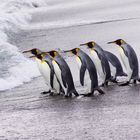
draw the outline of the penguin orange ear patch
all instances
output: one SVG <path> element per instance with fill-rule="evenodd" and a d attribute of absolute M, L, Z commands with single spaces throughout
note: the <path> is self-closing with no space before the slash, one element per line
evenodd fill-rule
<path fill-rule="evenodd" d="M 54 64 L 57 64 L 55 60 L 52 60 L 53 65 Z"/>
<path fill-rule="evenodd" d="M 78 53 L 79 49 L 80 48 L 76 48 L 76 53 Z"/>
<path fill-rule="evenodd" d="M 93 48 L 95 44 L 95 43 L 96 42 L 92 42 Z"/>
<path fill-rule="evenodd" d="M 46 61 L 42 60 L 41 59 L 41 63 L 44 63 Z"/>
<path fill-rule="evenodd" d="M 37 54 L 40 52 L 38 51 L 40 50 L 36 49 Z"/>
<path fill-rule="evenodd" d="M 122 45 L 124 43 L 125 42 L 121 39 L 120 41 Z"/>
<path fill-rule="evenodd" d="M 54 51 L 54 57 L 58 54 L 56 53 L 58 52 Z"/>
<path fill-rule="evenodd" d="M 42 59 L 43 58 L 45 54 L 41 54 Z"/>

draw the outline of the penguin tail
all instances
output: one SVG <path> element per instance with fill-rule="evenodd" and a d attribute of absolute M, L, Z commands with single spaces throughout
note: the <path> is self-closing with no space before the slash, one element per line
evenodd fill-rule
<path fill-rule="evenodd" d="M 65 94 L 65 92 L 63 88 L 62 87 L 61 85 L 60 87 L 60 91 L 58 92 Z"/>

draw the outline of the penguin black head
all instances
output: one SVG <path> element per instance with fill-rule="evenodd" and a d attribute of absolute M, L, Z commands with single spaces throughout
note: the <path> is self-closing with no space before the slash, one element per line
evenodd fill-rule
<path fill-rule="evenodd" d="M 120 46 L 125 43 L 124 40 L 120 39 L 115 40 L 117 41 L 108 42 L 108 44 L 114 43 Z"/>
<path fill-rule="evenodd" d="M 79 48 L 75 48 L 71 50 L 64 51 L 64 53 L 69 52 L 73 53 L 74 55 L 78 55 L 77 54 L 80 49 Z"/>
<path fill-rule="evenodd" d="M 43 60 L 43 59 L 45 55 L 45 53 L 41 53 L 33 56 L 30 56 L 30 58 L 37 58 L 41 60 Z"/>
<path fill-rule="evenodd" d="M 75 48 L 71 50 L 72 53 L 76 55 L 77 55 L 77 54 L 79 50 L 79 48 Z"/>
<path fill-rule="evenodd" d="M 58 52 L 54 50 L 46 53 L 48 53 L 48 54 L 54 58 L 55 57 L 58 55 Z"/>
<path fill-rule="evenodd" d="M 36 57 L 41 60 L 44 58 L 45 54 L 43 53 L 39 54 L 36 56 Z"/>
<path fill-rule="evenodd" d="M 80 46 L 87 45 L 85 46 L 89 46 L 87 47 L 92 49 L 93 47 L 94 49 L 95 43 L 96 42 L 91 41 L 83 44 L 80 44 Z"/>
<path fill-rule="evenodd" d="M 22 52 L 24 53 L 28 53 L 29 52 L 35 55 L 35 56 L 39 54 L 41 51 L 39 49 L 35 48 L 32 49 L 27 51 Z"/>

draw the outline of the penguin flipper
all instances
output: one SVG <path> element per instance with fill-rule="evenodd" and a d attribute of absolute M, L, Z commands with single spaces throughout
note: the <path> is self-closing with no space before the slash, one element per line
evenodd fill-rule
<path fill-rule="evenodd" d="M 82 63 L 80 71 L 80 82 L 83 87 L 84 85 L 84 78 L 86 69 L 86 65 L 83 63 Z"/>
<path fill-rule="evenodd" d="M 54 72 L 51 71 L 50 78 L 50 84 L 52 88 L 54 88 L 53 84 L 54 78 Z"/>

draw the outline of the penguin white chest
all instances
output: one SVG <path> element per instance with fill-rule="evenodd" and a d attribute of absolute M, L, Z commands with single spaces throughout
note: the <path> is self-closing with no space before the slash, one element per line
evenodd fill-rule
<path fill-rule="evenodd" d="M 62 77 L 62 73 L 60 68 L 56 61 L 54 60 L 52 60 L 52 62 L 54 69 L 56 75 L 61 85 L 65 92 L 66 95 L 66 89 L 63 83 Z"/>
<path fill-rule="evenodd" d="M 36 62 L 39 70 L 42 76 L 43 76 L 42 64 L 40 59 L 36 58 Z"/>
<path fill-rule="evenodd" d="M 42 61 L 41 64 L 42 65 L 42 69 L 43 77 L 44 77 L 46 82 L 50 85 L 50 80 L 51 70 L 48 64 L 44 61 Z"/>
<path fill-rule="evenodd" d="M 109 61 L 109 64 L 111 72 L 111 77 L 112 75 L 114 79 L 115 78 L 117 70 L 116 71 L 116 67 L 114 67 Z"/>
<path fill-rule="evenodd" d="M 132 75 L 132 69 L 130 67 L 129 61 L 127 56 L 125 54 L 123 49 L 119 46 L 119 51 L 121 59 L 126 69 L 128 77 L 128 79 L 129 81 Z"/>
<path fill-rule="evenodd" d="M 78 66 L 80 70 L 82 63 L 79 57 L 77 56 L 75 57 L 77 64 L 78 62 Z"/>
<path fill-rule="evenodd" d="M 37 61 L 38 68 L 46 83 L 50 88 L 50 72 L 51 72 L 50 68 L 46 62 L 44 61 L 43 63 L 40 59 L 36 58 L 36 63 Z"/>
<path fill-rule="evenodd" d="M 97 53 L 95 52 L 97 51 L 91 50 L 90 51 L 90 56 L 95 65 L 98 75 L 99 82 L 100 80 L 102 84 L 103 82 L 104 84 L 105 79 L 105 75 L 102 68 L 101 60 L 99 58 Z"/>

